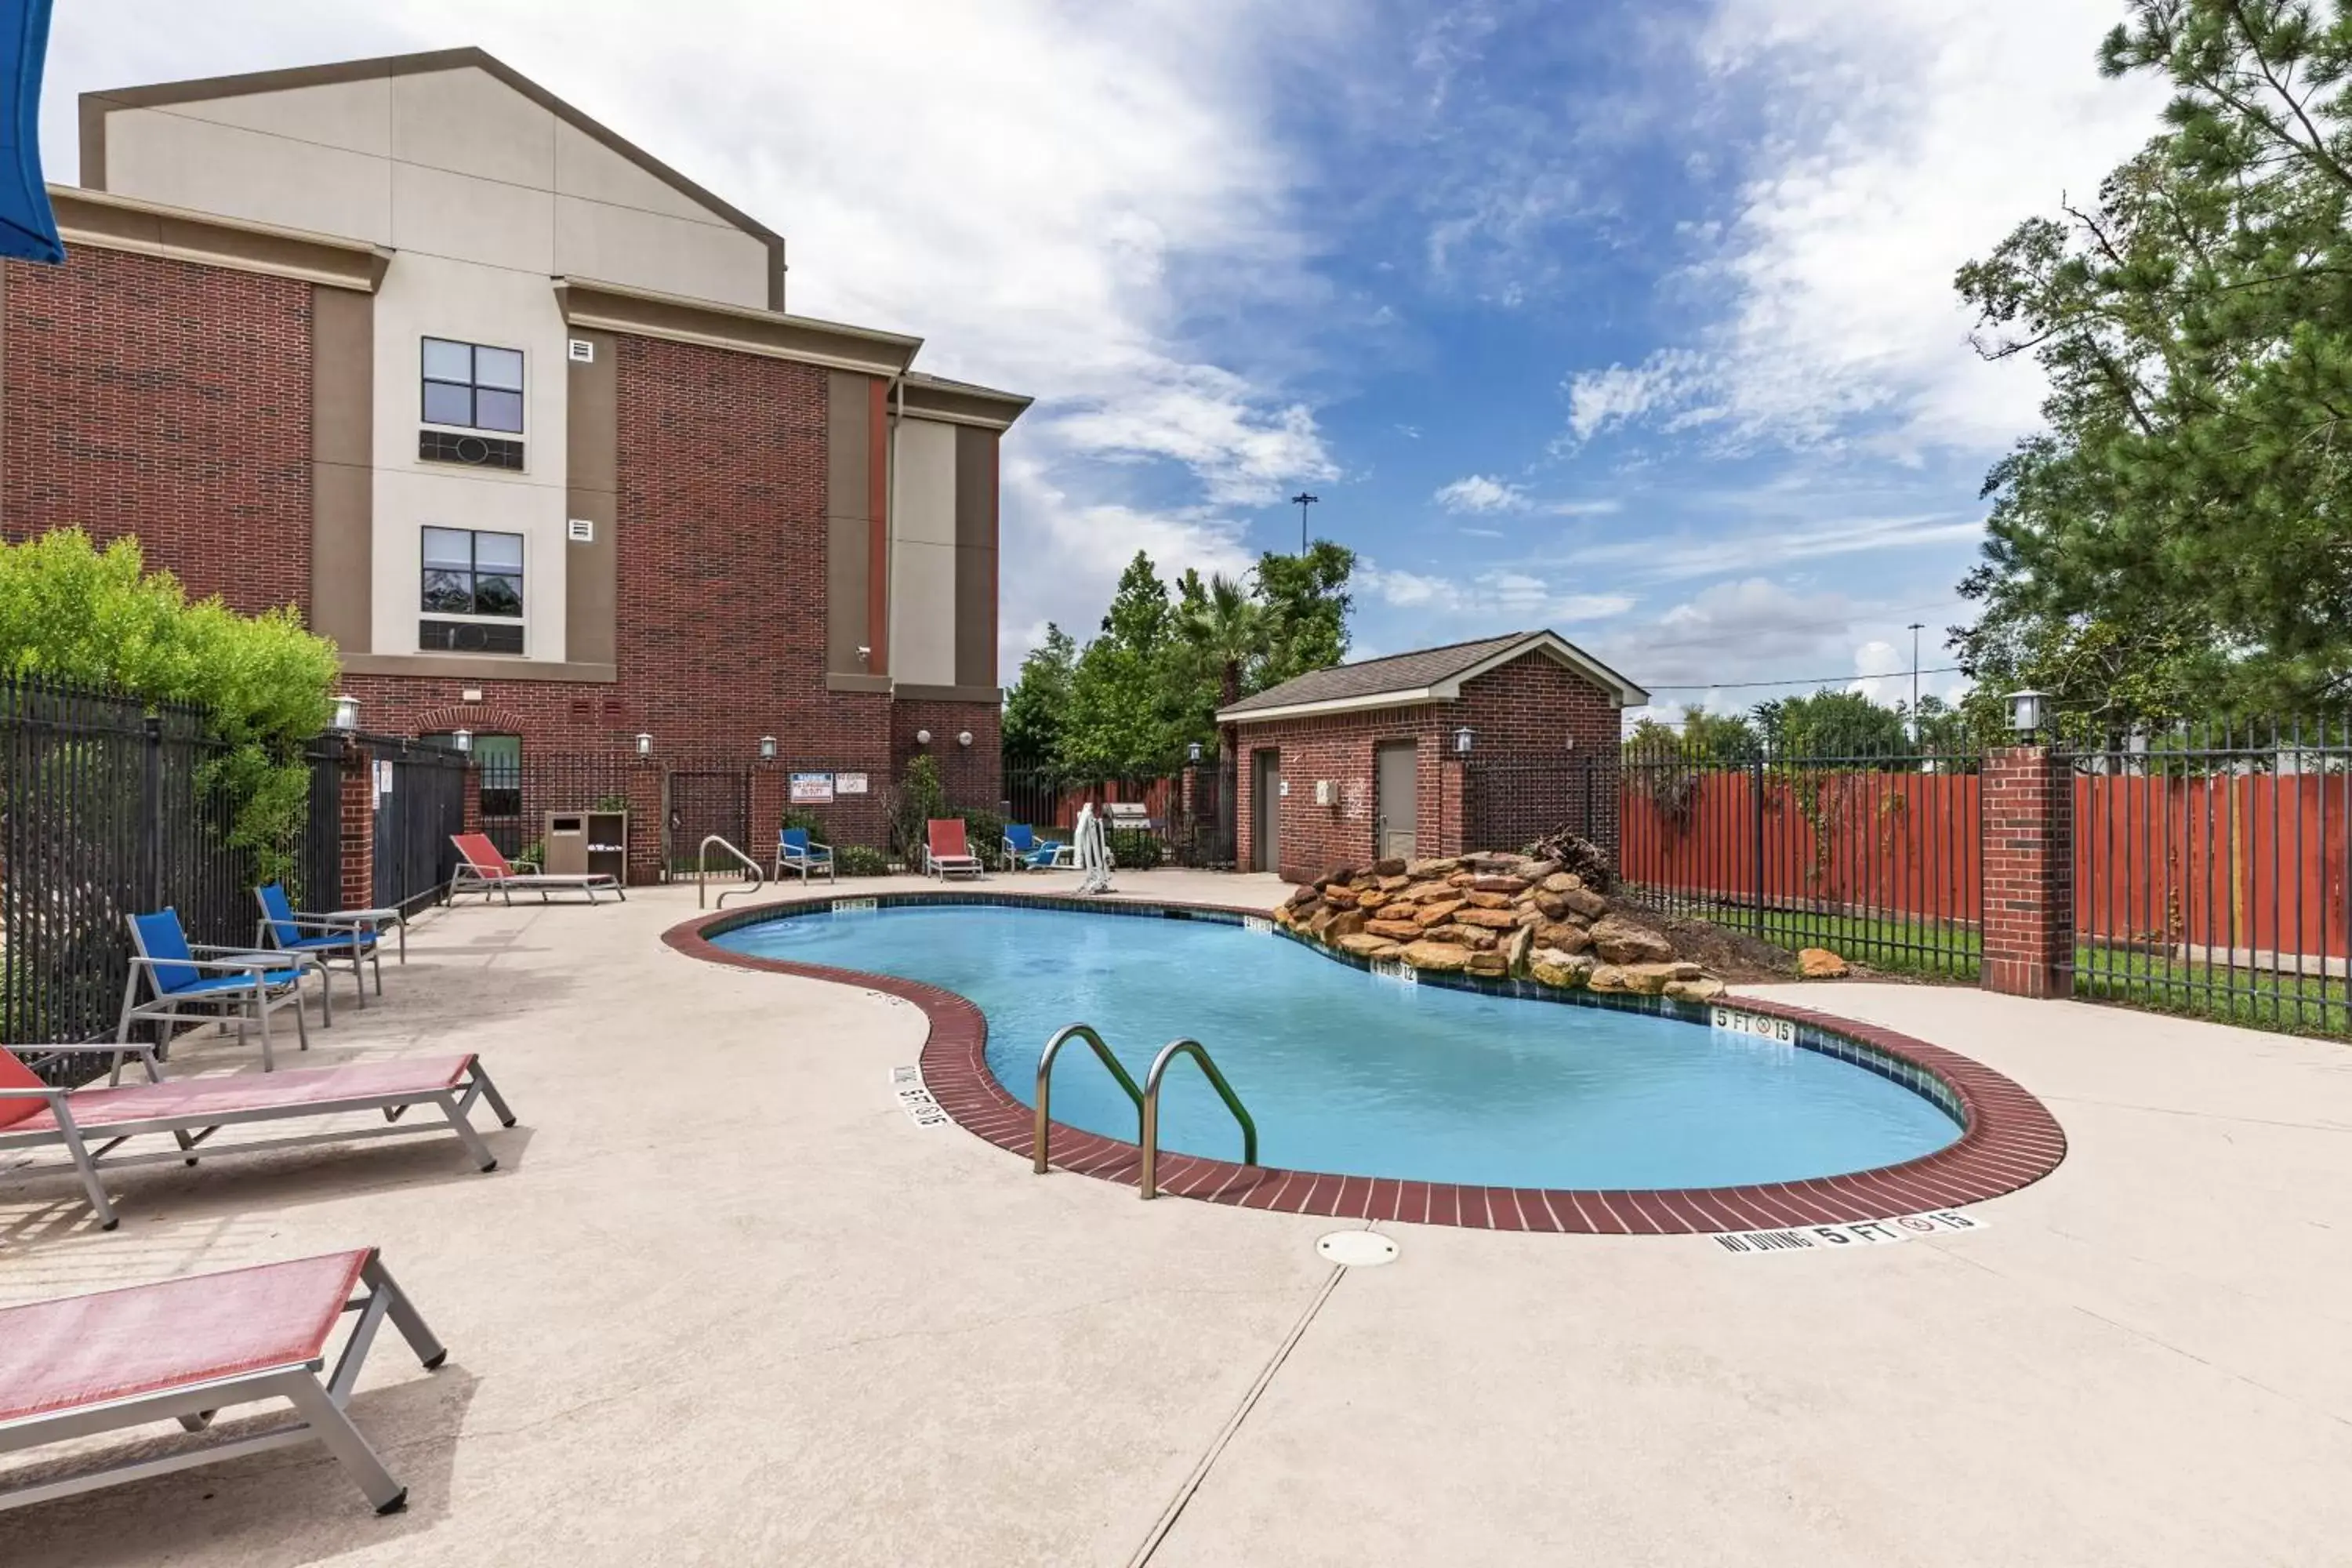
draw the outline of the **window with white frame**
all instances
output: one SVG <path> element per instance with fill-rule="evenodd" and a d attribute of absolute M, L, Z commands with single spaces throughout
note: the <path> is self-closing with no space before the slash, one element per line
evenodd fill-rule
<path fill-rule="evenodd" d="M 422 418 L 428 424 L 520 434 L 523 430 L 524 354 L 519 351 L 428 337 L 422 341 Z"/>

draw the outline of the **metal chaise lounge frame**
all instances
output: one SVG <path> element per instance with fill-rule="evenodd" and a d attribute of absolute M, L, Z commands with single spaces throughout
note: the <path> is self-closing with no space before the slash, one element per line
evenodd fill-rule
<path fill-rule="evenodd" d="M 224 1408 L 281 1397 L 292 1404 L 295 1422 L 257 1433 L 74 1471 L 57 1479 L 0 1490 L 0 1512 L 263 1451 L 319 1441 L 345 1467 L 380 1515 L 401 1510 L 407 1495 L 347 1415 L 346 1405 L 377 1331 L 388 1317 L 428 1371 L 443 1366 L 447 1353 L 372 1247 L 169 1280 L 0 1310 L 0 1452 L 27 1449 L 175 1418 L 188 1433 L 204 1433 Z M 346 1313 L 358 1315 L 331 1374 L 324 1375 L 326 1344 Z"/>
<path fill-rule="evenodd" d="M 518 872 L 485 833 L 452 835 L 460 860 L 452 876 L 448 894 L 452 903 L 462 893 L 478 890 L 487 899 L 493 890 L 509 906 L 513 890 L 535 891 L 548 903 L 553 891 L 583 891 L 593 905 L 600 891 L 611 891 L 625 902 L 625 890 L 618 879 L 608 873 L 551 874 L 539 872 Z"/>
<path fill-rule="evenodd" d="M 981 876 L 984 868 L 980 859 L 970 851 L 964 820 L 957 817 L 927 820 L 924 868 L 927 873 L 944 880 L 950 875 Z"/>
<path fill-rule="evenodd" d="M 194 1167 L 201 1158 L 398 1136 L 425 1136 L 445 1129 L 430 1121 L 398 1125 L 410 1108 L 433 1104 L 480 1171 L 494 1172 L 499 1162 L 468 1119 L 477 1101 L 487 1100 L 502 1126 L 513 1127 L 516 1118 L 474 1055 L 389 1060 L 264 1074 L 245 1073 L 173 1079 L 163 1078 L 152 1044 L 0 1047 L 0 1152 L 62 1147 L 67 1160 L 0 1169 L 0 1179 L 74 1172 L 102 1229 L 114 1230 L 118 1217 L 100 1173 L 121 1167 L 179 1161 Z M 364 1111 L 380 1110 L 386 1125 L 218 1145 L 209 1142 L 223 1127 Z M 125 1059 L 136 1058 L 144 1068 L 148 1082 L 65 1089 L 43 1082 L 35 1068 L 77 1054 L 112 1056 L 116 1079 Z M 114 1155 L 125 1141 L 147 1134 L 168 1134 L 177 1148 Z"/>

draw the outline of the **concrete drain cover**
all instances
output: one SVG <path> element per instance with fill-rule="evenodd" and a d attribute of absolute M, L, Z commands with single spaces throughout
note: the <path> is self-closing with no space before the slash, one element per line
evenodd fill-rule
<path fill-rule="evenodd" d="M 1344 1267 L 1377 1267 L 1393 1262 L 1400 1254 L 1396 1243 L 1385 1237 L 1368 1230 L 1352 1229 L 1326 1234 L 1318 1240 L 1315 1249 L 1326 1261 Z"/>

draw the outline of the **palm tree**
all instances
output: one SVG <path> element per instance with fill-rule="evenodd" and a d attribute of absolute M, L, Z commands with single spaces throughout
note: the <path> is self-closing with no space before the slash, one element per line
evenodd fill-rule
<path fill-rule="evenodd" d="M 1205 593 L 1181 611 L 1177 627 L 1187 647 L 1205 663 L 1214 665 L 1219 670 L 1219 709 L 1226 707 L 1240 700 L 1244 667 L 1264 651 L 1266 629 L 1264 609 L 1237 580 L 1215 574 L 1209 580 Z M 1221 727 L 1220 746 L 1226 741 Z"/>

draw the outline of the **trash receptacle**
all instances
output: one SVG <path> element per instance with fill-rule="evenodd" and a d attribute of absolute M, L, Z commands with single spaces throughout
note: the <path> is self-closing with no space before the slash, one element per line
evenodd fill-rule
<path fill-rule="evenodd" d="M 577 812 L 550 812 L 545 820 L 543 869 L 551 875 L 581 875 L 589 869 L 588 851 L 589 842 L 587 814 Z"/>

